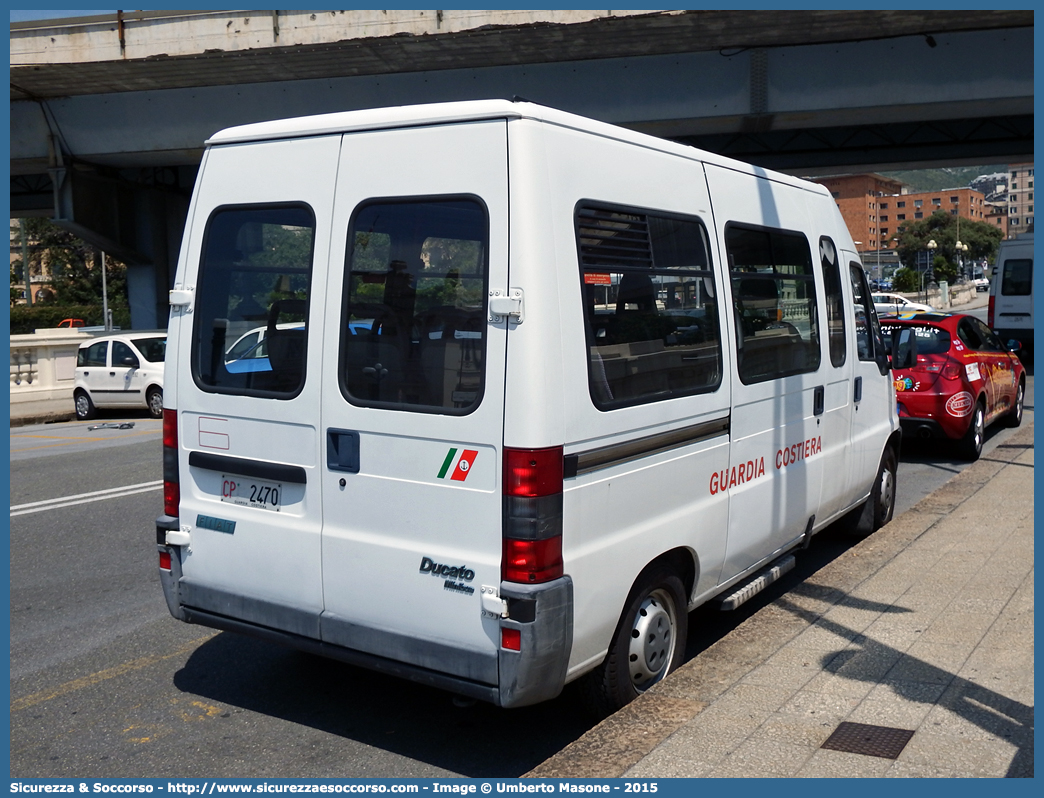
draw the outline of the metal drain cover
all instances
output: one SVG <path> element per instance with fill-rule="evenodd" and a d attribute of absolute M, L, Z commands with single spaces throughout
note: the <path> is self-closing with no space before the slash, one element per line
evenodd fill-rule
<path fill-rule="evenodd" d="M 848 722 L 842 722 L 820 748 L 892 759 L 896 759 L 913 735 L 913 731 L 895 728 Z"/>

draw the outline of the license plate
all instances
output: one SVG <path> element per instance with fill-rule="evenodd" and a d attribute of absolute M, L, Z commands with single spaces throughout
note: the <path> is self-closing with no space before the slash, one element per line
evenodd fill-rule
<path fill-rule="evenodd" d="M 236 475 L 222 475 L 221 492 L 221 501 L 254 508 L 276 511 L 280 511 L 280 503 L 283 486 L 279 483 L 274 483 Z"/>

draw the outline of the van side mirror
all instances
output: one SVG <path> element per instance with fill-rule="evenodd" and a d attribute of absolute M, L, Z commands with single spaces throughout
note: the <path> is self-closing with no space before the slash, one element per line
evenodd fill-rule
<path fill-rule="evenodd" d="M 137 358 L 133 356 L 128 356 L 123 358 L 122 365 L 135 369 L 139 368 L 140 364 Z"/>
<path fill-rule="evenodd" d="M 916 337 L 912 328 L 901 328 L 893 330 L 892 336 L 891 369 L 896 370 L 908 369 L 916 364 Z"/>

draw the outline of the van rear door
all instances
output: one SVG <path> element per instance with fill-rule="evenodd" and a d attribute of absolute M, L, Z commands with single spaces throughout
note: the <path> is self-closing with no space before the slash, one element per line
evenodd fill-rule
<path fill-rule="evenodd" d="M 331 258 L 337 264 L 328 281 L 322 402 L 323 564 L 322 640 L 490 685 L 497 684 L 498 620 L 483 613 L 482 586 L 496 590 L 500 584 L 502 503 L 500 481 L 507 323 L 488 322 L 488 296 L 507 290 L 507 121 L 478 122 L 344 135 L 337 187 Z"/>
<path fill-rule="evenodd" d="M 191 308 L 177 308 L 171 318 L 171 340 L 177 348 L 167 365 L 178 369 L 175 390 L 167 403 L 178 410 L 181 527 L 192 539 L 182 562 L 181 601 L 189 615 L 200 611 L 316 638 L 322 605 L 320 545 L 321 520 L 319 415 L 322 302 L 330 227 L 329 218 L 340 136 L 211 147 L 207 154 L 195 202 L 197 219 L 189 231 L 183 287 L 196 287 Z M 259 337 L 263 330 L 265 349 L 236 347 L 241 340 Z"/>

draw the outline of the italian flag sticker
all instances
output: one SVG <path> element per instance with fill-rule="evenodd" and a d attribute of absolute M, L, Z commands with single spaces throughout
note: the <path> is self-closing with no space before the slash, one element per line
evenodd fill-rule
<path fill-rule="evenodd" d="M 457 448 L 450 448 L 445 458 L 441 468 L 438 474 L 438 479 L 444 479 L 450 471 L 452 466 L 452 472 L 449 477 L 453 480 L 463 482 L 467 477 L 478 453 L 476 450 L 464 450 L 457 459 Z"/>

